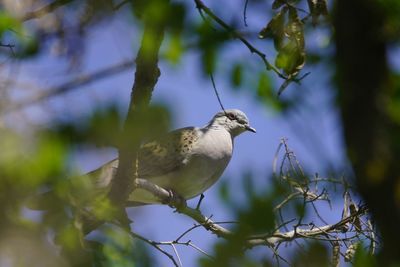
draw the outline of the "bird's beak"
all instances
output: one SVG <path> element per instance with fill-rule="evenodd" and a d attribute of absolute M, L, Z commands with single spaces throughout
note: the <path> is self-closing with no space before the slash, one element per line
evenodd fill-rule
<path fill-rule="evenodd" d="M 248 125 L 246 125 L 245 128 L 247 131 L 252 131 L 250 132 L 256 133 L 256 129 L 253 128 Z"/>

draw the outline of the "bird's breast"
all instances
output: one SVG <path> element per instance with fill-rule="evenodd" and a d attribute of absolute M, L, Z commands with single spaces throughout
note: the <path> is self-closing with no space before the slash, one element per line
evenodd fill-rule
<path fill-rule="evenodd" d="M 222 160 L 227 159 L 229 160 L 232 155 L 233 149 L 233 142 L 230 134 L 226 130 L 222 129 L 211 129 L 202 133 L 203 135 L 199 140 L 199 141 L 193 149 L 192 153 L 195 155 L 200 155 L 211 159 L 212 160 Z"/>

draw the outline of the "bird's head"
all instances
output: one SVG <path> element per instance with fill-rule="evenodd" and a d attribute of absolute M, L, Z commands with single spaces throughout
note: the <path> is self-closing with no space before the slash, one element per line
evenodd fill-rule
<path fill-rule="evenodd" d="M 221 111 L 216 114 L 210 123 L 211 126 L 221 126 L 225 128 L 228 132 L 230 132 L 233 137 L 237 136 L 242 133 L 246 131 L 250 131 L 254 133 L 257 131 L 249 125 L 249 121 L 245 113 L 237 109 L 226 109 L 228 110 Z"/>

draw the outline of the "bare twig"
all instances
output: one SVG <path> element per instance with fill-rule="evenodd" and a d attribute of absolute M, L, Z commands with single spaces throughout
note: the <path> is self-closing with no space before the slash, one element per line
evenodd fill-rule
<path fill-rule="evenodd" d="M 0 47 L 4 47 L 9 48 L 10 52 L 11 50 L 12 55 L 16 56 L 15 55 L 14 49 L 15 45 L 13 44 L 6 44 L 0 43 Z"/>
<path fill-rule="evenodd" d="M 178 265 L 178 264 L 173 256 L 174 255 L 172 255 L 161 248 L 160 247 L 157 242 L 150 240 L 136 233 L 132 232 L 128 232 L 131 237 L 139 239 L 150 245 L 162 253 L 170 259 L 174 265 L 174 266 L 178 267 L 181 265 Z"/>
<path fill-rule="evenodd" d="M 178 252 L 173 242 L 170 243 L 170 244 L 173 249 L 176 256 L 178 260 L 180 266 L 182 267 L 183 265 L 182 266 L 182 262 L 181 260 Z"/>
<path fill-rule="evenodd" d="M 225 113 L 225 109 L 220 98 L 218 91 L 215 84 L 214 78 L 212 73 L 210 73 L 210 78 L 212 82 L 213 88 L 216 95 L 221 108 L 222 108 L 222 109 Z"/>
<path fill-rule="evenodd" d="M 257 49 L 238 32 L 213 13 L 201 0 L 195 0 L 193 1 L 196 3 L 196 7 L 199 11 L 201 15 L 203 10 L 210 18 L 211 18 L 222 27 L 227 31 L 232 34 L 233 37 L 239 40 L 249 49 L 251 53 L 253 53 L 257 55 L 261 58 L 267 69 L 267 70 L 271 70 L 275 72 L 280 78 L 287 80 L 288 78 L 282 73 L 273 65 L 269 62 L 265 54 L 261 52 L 261 51 Z"/>
<path fill-rule="evenodd" d="M 134 66 L 134 60 L 127 60 L 112 66 L 104 68 L 89 74 L 80 75 L 71 80 L 60 85 L 43 90 L 44 91 L 33 98 L 16 104 L 7 108 L 6 107 L 6 112 L 10 112 L 15 111 L 20 109 L 37 103 L 45 100 L 51 97 L 57 96 L 71 91 L 80 87 L 101 79 L 107 78 L 111 76 L 130 69 Z"/>
<path fill-rule="evenodd" d="M 243 11 L 243 18 L 244 24 L 247 28 L 248 25 L 247 24 L 247 8 L 249 0 L 245 0 L 245 3 Z"/>

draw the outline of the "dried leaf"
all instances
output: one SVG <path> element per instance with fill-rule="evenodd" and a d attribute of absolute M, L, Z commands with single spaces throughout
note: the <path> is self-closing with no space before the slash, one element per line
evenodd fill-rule
<path fill-rule="evenodd" d="M 375 234 L 373 226 L 370 220 L 367 220 L 368 231 L 366 232 L 369 234 L 370 240 L 370 244 L 369 251 L 372 256 L 375 252 L 375 250 L 376 242 L 375 237 L 376 239 Z"/>
<path fill-rule="evenodd" d="M 345 254 L 344 258 L 346 262 L 350 262 L 353 258 L 356 252 L 357 248 L 359 245 L 359 243 L 352 243 L 348 248 L 345 253 Z"/>
<path fill-rule="evenodd" d="M 308 1 L 309 10 L 312 17 L 312 22 L 313 26 L 317 25 L 319 16 L 327 16 L 328 14 L 327 4 L 327 0 L 308 0 L 307 3 Z"/>
<path fill-rule="evenodd" d="M 342 219 L 344 219 L 348 217 L 349 215 L 349 211 L 348 209 L 350 201 L 351 201 L 350 196 L 347 190 L 344 194 L 344 206 L 342 214 Z"/>
<path fill-rule="evenodd" d="M 333 243 L 332 241 L 332 266 L 335 267 L 339 267 L 340 265 L 340 245 L 338 241 L 334 241 Z"/>
<path fill-rule="evenodd" d="M 361 221 L 358 215 L 357 217 L 356 214 L 358 212 L 358 208 L 356 204 L 352 202 L 351 204 L 350 202 L 349 208 L 350 212 L 350 216 L 355 216 L 352 222 L 355 227 L 356 231 L 358 232 L 362 232 L 362 226 Z"/>

